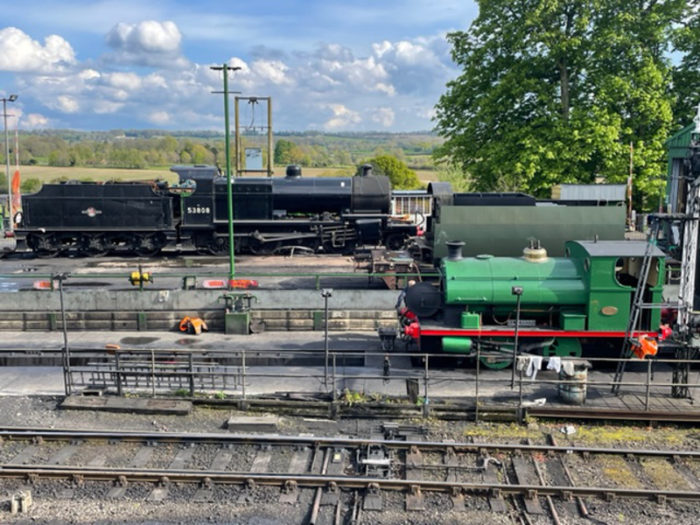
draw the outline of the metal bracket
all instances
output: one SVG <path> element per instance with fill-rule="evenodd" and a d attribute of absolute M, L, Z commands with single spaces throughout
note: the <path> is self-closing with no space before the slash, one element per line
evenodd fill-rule
<path fill-rule="evenodd" d="M 226 293 L 218 298 L 219 301 L 224 300 L 226 312 L 247 312 L 251 309 L 253 301 L 257 303 L 259 298 L 248 292 L 242 292 L 238 293 Z"/>

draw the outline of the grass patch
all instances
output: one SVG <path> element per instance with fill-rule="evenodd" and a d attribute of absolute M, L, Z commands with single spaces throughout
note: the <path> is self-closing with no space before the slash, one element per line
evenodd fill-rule
<path fill-rule="evenodd" d="M 577 432 L 573 438 L 578 442 L 594 445 L 603 444 L 632 443 L 637 444 L 647 442 L 656 444 L 661 441 L 667 446 L 679 446 L 687 441 L 689 429 L 667 427 L 669 428 L 651 428 L 619 425 L 621 426 L 577 426 Z"/>
<path fill-rule="evenodd" d="M 678 473 L 668 461 L 660 458 L 643 458 L 640 462 L 643 469 L 658 489 L 667 490 L 692 490 L 692 488 L 684 477 Z"/>
<path fill-rule="evenodd" d="M 603 474 L 616 485 L 620 487 L 633 488 L 643 488 L 641 482 L 638 480 L 630 469 L 624 458 L 618 456 L 608 455 L 604 455 L 597 458 L 597 462 L 601 465 Z"/>
<path fill-rule="evenodd" d="M 516 423 L 506 424 L 499 423 L 494 424 L 483 423 L 477 426 L 469 426 L 464 429 L 463 434 L 468 437 L 479 438 L 484 438 L 487 440 L 499 441 L 505 439 L 514 439 L 541 438 L 542 435 L 540 429 L 532 429 Z"/>

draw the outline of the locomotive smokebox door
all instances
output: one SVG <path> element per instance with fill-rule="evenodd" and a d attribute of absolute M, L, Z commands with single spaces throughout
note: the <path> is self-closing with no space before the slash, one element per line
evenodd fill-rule
<path fill-rule="evenodd" d="M 428 317 L 432 316 L 439 310 L 442 305 L 442 298 L 440 290 L 430 283 L 425 282 L 421 282 L 408 287 L 406 291 L 405 299 L 405 303 L 408 309 L 420 317 Z"/>

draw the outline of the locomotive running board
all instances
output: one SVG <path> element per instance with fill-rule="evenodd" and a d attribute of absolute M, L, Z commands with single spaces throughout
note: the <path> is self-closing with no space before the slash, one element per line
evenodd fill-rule
<path fill-rule="evenodd" d="M 626 331 L 580 331 L 520 329 L 518 332 L 518 337 L 531 338 L 537 337 L 584 338 L 625 338 Z M 451 336 L 474 337 L 515 337 L 515 329 L 420 329 L 419 336 Z M 638 331 L 633 334 L 634 337 L 648 336 L 651 337 L 656 337 L 659 333 L 650 331 Z"/>

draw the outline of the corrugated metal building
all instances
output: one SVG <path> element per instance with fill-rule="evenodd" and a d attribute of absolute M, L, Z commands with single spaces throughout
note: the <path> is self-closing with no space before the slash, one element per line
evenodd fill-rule
<path fill-rule="evenodd" d="M 561 184 L 553 187 L 551 197 L 553 200 L 574 201 L 590 201 L 616 203 L 625 201 L 626 185 L 622 184 Z"/>

